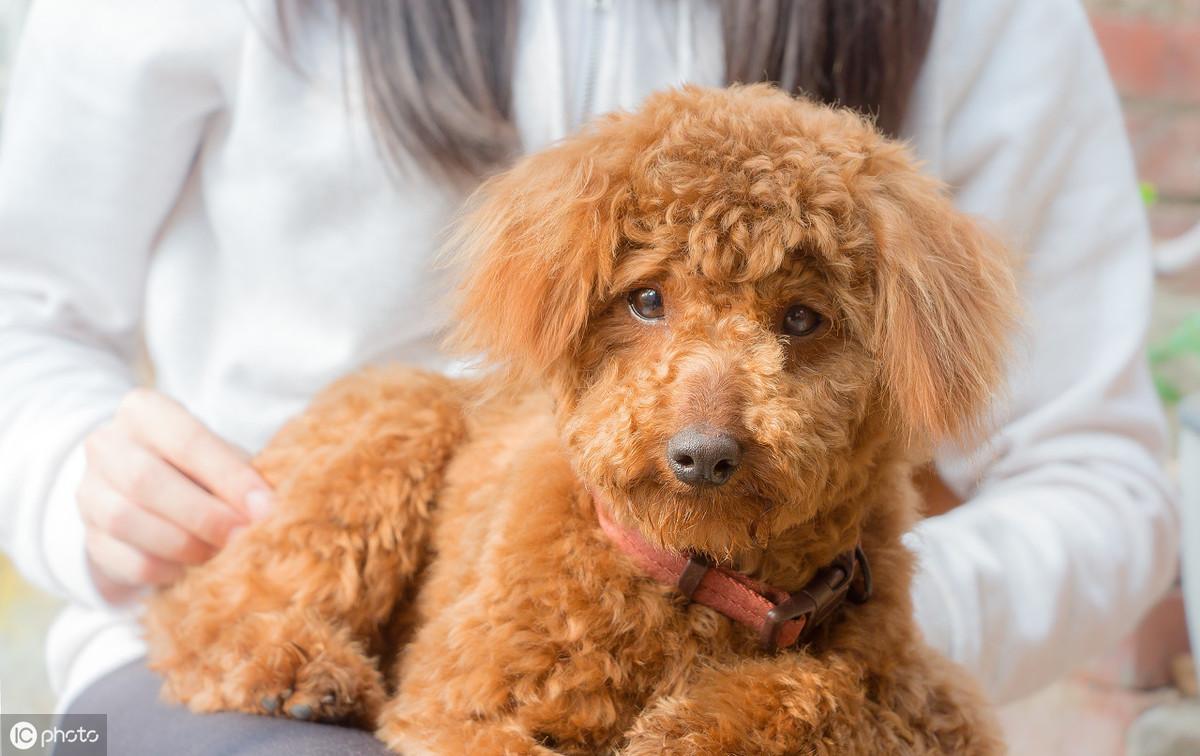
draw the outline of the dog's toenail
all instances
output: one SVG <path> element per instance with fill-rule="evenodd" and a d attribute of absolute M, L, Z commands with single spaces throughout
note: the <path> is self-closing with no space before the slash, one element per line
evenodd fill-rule
<path fill-rule="evenodd" d="M 287 688 L 282 691 L 279 697 L 281 700 L 285 700 L 289 698 L 293 695 L 293 689 Z"/>
<path fill-rule="evenodd" d="M 327 705 L 333 705 L 336 701 L 336 697 L 333 693 L 329 693 L 321 698 L 321 703 Z"/>
<path fill-rule="evenodd" d="M 264 696 L 260 702 L 263 709 L 268 712 L 273 712 L 278 708 L 279 702 L 277 698 L 270 696 Z"/>
<path fill-rule="evenodd" d="M 298 704 L 289 708 L 289 714 L 292 718 L 300 720 L 308 720 L 312 715 L 312 710 L 310 706 L 306 704 Z"/>

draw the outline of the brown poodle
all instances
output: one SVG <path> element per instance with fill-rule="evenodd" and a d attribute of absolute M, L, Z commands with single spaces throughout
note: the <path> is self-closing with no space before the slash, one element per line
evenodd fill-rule
<path fill-rule="evenodd" d="M 146 618 L 153 667 L 165 675 L 165 695 L 198 711 L 232 710 L 357 724 L 403 753 L 841 754 L 918 753 L 990 754 L 1003 750 L 990 711 L 964 673 L 923 645 L 908 596 L 914 558 L 900 541 L 919 511 L 911 476 L 933 442 L 972 433 L 998 382 L 1017 298 L 1006 253 L 952 206 L 939 184 L 919 174 L 907 152 L 852 113 L 800 101 L 762 85 L 721 90 L 690 88 L 652 96 L 638 112 L 612 115 L 488 182 L 453 242 L 466 272 L 456 343 L 494 365 L 487 378 L 465 382 L 407 369 L 373 370 L 340 381 L 283 430 L 256 462 L 278 491 L 279 510 L 150 603 Z M 684 598 L 711 579 L 790 601 L 769 620 L 737 621 L 719 601 Z M 689 564 L 674 586 L 647 568 L 646 553 Z"/>

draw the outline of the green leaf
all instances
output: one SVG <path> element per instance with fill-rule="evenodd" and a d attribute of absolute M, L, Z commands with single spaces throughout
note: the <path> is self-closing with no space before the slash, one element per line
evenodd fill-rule
<path fill-rule="evenodd" d="M 1160 375 L 1155 375 L 1154 380 L 1159 398 L 1164 404 L 1171 405 L 1178 403 L 1182 398 L 1182 393 L 1178 387 L 1168 379 Z"/>
<path fill-rule="evenodd" d="M 1163 339 L 1151 346 L 1149 353 L 1151 363 L 1156 365 L 1189 355 L 1200 356 L 1200 313 L 1194 313 L 1188 317 L 1177 326 Z"/>
<path fill-rule="evenodd" d="M 1158 201 L 1159 197 L 1157 188 L 1154 184 L 1148 181 L 1140 181 L 1139 186 L 1140 192 L 1143 203 L 1148 207 L 1155 205 Z"/>

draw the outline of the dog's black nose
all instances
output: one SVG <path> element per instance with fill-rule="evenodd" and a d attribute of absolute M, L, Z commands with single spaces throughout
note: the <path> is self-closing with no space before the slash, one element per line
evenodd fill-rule
<path fill-rule="evenodd" d="M 708 485 L 721 485 L 728 481 L 740 464 L 742 450 L 737 440 L 728 433 L 706 425 L 692 425 L 676 433 L 670 440 L 667 446 L 668 463 L 678 480 L 693 486 Z"/>

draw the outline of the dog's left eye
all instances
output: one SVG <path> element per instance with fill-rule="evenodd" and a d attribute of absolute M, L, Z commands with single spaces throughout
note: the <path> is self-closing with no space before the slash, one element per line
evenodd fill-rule
<path fill-rule="evenodd" d="M 787 335 L 801 337 L 813 334 L 823 325 L 824 319 L 818 312 L 804 305 L 793 305 L 787 311 L 784 318 L 782 328 Z"/>
<path fill-rule="evenodd" d="M 662 294 L 659 290 L 647 287 L 633 290 L 629 295 L 628 300 L 631 311 L 639 318 L 645 320 L 655 320 L 663 318 L 665 313 Z"/>

